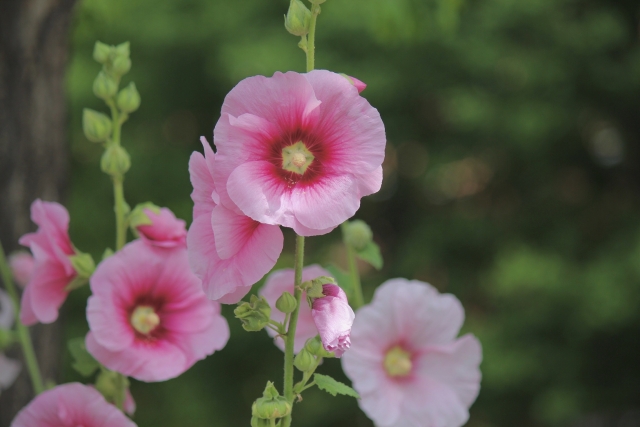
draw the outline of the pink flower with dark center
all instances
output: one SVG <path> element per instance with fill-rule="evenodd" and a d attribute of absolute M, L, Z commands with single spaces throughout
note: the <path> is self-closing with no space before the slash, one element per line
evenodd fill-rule
<path fill-rule="evenodd" d="M 27 234 L 21 237 L 19 241 L 22 245 L 29 247 L 35 259 L 35 268 L 22 296 L 20 317 L 23 324 L 30 325 L 40 322 L 45 323 L 53 323 L 57 318 L 59 309 L 69 293 L 67 287 L 77 275 L 68 256 L 76 254 L 68 236 L 69 214 L 63 206 L 54 202 L 44 202 L 38 199 L 31 204 L 31 218 L 39 227 L 36 232 Z"/>
<path fill-rule="evenodd" d="M 277 310 L 275 305 L 278 298 L 286 291 L 293 295 L 294 291 L 294 269 L 284 269 L 272 272 L 267 278 L 264 285 L 259 291 L 259 295 L 264 296 L 272 308 L 271 314 L 271 318 L 278 322 L 283 322 L 285 318 L 285 314 Z M 294 350 L 296 354 L 303 348 L 307 339 L 315 337 L 319 333 L 312 316 L 311 309 L 306 301 L 306 295 L 303 294 L 300 308 L 294 343 Z M 330 276 L 332 274 L 318 265 L 310 265 L 303 268 L 302 277 L 302 281 L 309 281 L 321 276 Z M 284 340 L 276 338 L 274 342 L 280 349 L 284 351 Z M 265 328 L 268 334 L 275 338 L 277 333 L 269 328 Z"/>
<path fill-rule="evenodd" d="M 74 427 L 78 426 L 87 427 L 133 427 L 137 426 L 112 404 L 108 403 L 98 391 L 91 387 L 76 383 L 68 383 L 56 387 L 40 394 L 19 412 L 10 427 Z"/>
<path fill-rule="evenodd" d="M 31 278 L 35 267 L 35 261 L 32 255 L 25 251 L 19 251 L 10 255 L 8 260 L 12 274 L 15 280 L 21 287 L 25 287 Z"/>
<path fill-rule="evenodd" d="M 222 109 L 222 115 L 214 129 L 214 142 L 218 150 L 215 162 L 214 181 L 221 203 L 229 210 L 246 215 L 263 224 L 275 224 L 293 228 L 299 235 L 308 236 L 325 234 L 353 215 L 359 207 L 361 197 L 377 192 L 380 188 L 386 139 L 383 124 L 377 110 L 358 94 L 357 88 L 341 75 L 324 70 L 315 70 L 306 74 L 291 73 L 275 73 L 273 77 L 253 76 L 242 81 L 226 96 Z"/>
<path fill-rule="evenodd" d="M 208 142 L 202 137 L 205 155 L 196 152 L 192 154 L 189 165 L 191 180 L 194 189 L 191 195 L 194 202 L 193 219 L 187 237 L 189 260 L 192 270 L 202 281 L 203 289 L 209 298 L 227 304 L 235 304 L 245 296 L 254 284 L 273 268 L 283 248 L 283 233 L 277 225 L 262 224 L 235 210 L 228 209 L 221 204 L 213 182 L 215 156 Z"/>
<path fill-rule="evenodd" d="M 311 314 L 314 322 L 319 332 L 324 349 L 333 353 L 339 359 L 350 346 L 350 334 L 355 315 L 348 302 L 346 294 L 339 286 L 332 284 L 323 284 L 323 291 L 324 297 L 314 299 L 312 305 Z"/>
<path fill-rule="evenodd" d="M 8 358 L 0 351 L 0 391 L 8 389 L 14 382 L 21 370 L 21 364 L 19 361 Z M 12 328 L 15 318 L 15 313 L 12 301 L 8 294 L 1 289 L 0 290 L 0 329 L 9 330 Z"/>
<path fill-rule="evenodd" d="M 464 312 L 460 302 L 451 294 L 441 294 L 429 284 L 403 279 L 393 279 L 386 282 L 376 290 L 372 303 L 359 309 L 351 332 L 352 347 L 343 358 L 343 369 L 361 396 L 360 407 L 379 427 L 460 427 L 469 419 L 468 409 L 475 400 L 479 392 L 481 375 L 479 369 L 482 356 L 481 345 L 473 335 L 469 334 L 456 338 L 464 319 Z"/>
<path fill-rule="evenodd" d="M 228 323 L 220 314 L 220 305 L 208 300 L 202 290 L 200 280 L 189 270 L 186 249 L 181 248 L 167 249 L 155 248 L 139 240 L 128 244 L 120 251 L 100 263 L 92 277 L 90 283 L 93 295 L 88 300 L 87 315 L 90 331 L 86 339 L 87 350 L 101 363 L 108 368 L 139 380 L 149 382 L 166 380 L 182 374 L 197 361 L 223 348 L 229 337 Z"/>
<path fill-rule="evenodd" d="M 157 214 L 150 209 L 145 209 L 144 212 L 151 221 L 151 224 L 143 225 L 136 227 L 141 239 L 154 246 L 166 248 L 171 248 L 179 246 L 184 246 L 186 243 L 186 236 L 187 234 L 185 221 L 176 218 L 172 211 L 167 208 L 161 208 Z"/>

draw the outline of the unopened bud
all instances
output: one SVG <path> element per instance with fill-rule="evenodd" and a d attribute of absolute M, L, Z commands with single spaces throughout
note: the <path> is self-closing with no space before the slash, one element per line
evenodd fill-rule
<path fill-rule="evenodd" d="M 296 356 L 294 360 L 294 366 L 299 370 L 303 372 L 309 371 L 313 369 L 316 365 L 316 360 L 314 356 L 307 350 L 304 347 Z"/>
<path fill-rule="evenodd" d="M 129 72 L 131 68 L 131 61 L 128 57 L 122 56 L 116 56 L 113 61 L 110 67 L 109 66 L 109 70 L 114 76 L 120 77 Z"/>
<path fill-rule="evenodd" d="M 345 225 L 343 230 L 345 242 L 357 251 L 363 250 L 372 240 L 373 234 L 369 226 L 363 220 L 355 220 L 344 224 Z"/>
<path fill-rule="evenodd" d="M 107 100 L 113 97 L 117 92 L 118 86 L 116 82 L 104 72 L 100 71 L 93 84 L 93 92 L 97 97 L 102 99 Z"/>
<path fill-rule="evenodd" d="M 323 293 L 323 285 L 328 284 L 337 284 L 334 278 L 326 276 L 321 276 L 316 278 L 309 281 L 303 282 L 301 285 L 302 289 L 306 291 L 307 297 L 314 298 L 321 298 L 325 296 Z"/>
<path fill-rule="evenodd" d="M 129 85 L 120 91 L 117 97 L 117 105 L 120 110 L 126 113 L 130 113 L 135 111 L 139 108 L 141 100 L 138 92 L 134 83 L 132 81 Z"/>
<path fill-rule="evenodd" d="M 248 331 L 260 331 L 267 325 L 270 319 L 271 309 L 267 300 L 263 297 L 258 298 L 256 295 L 251 295 L 249 303 L 245 302 L 239 305 L 234 311 L 235 317 L 241 320 L 244 329 Z"/>
<path fill-rule="evenodd" d="M 297 307 L 297 303 L 295 297 L 288 292 L 285 291 L 276 301 L 276 308 L 280 311 L 286 314 L 288 313 L 292 313 L 295 309 Z"/>
<path fill-rule="evenodd" d="M 263 397 L 256 400 L 252 406 L 252 416 L 263 419 L 273 419 L 285 417 L 291 413 L 291 405 L 285 397 L 279 395 L 279 394 L 272 382 L 268 382 L 263 393 Z"/>
<path fill-rule="evenodd" d="M 91 255 L 87 253 L 77 253 L 74 255 L 69 256 L 70 261 L 78 276 L 86 279 L 90 278 L 95 270 L 95 263 Z"/>
<path fill-rule="evenodd" d="M 311 354 L 316 356 L 325 358 L 330 357 L 334 357 L 334 353 L 326 351 L 318 334 L 316 337 L 308 339 L 305 344 L 305 349 Z"/>
<path fill-rule="evenodd" d="M 101 370 L 101 371 L 96 380 L 95 387 L 108 401 L 114 401 L 118 393 L 118 386 L 117 382 L 119 373 L 107 370 Z"/>
<path fill-rule="evenodd" d="M 308 0 L 313 4 L 319 5 L 325 2 L 327 0 Z"/>
<path fill-rule="evenodd" d="M 107 140 L 111 133 L 112 125 L 111 121 L 108 116 L 99 112 L 89 109 L 83 109 L 83 130 L 86 137 L 93 142 L 102 142 Z"/>
<path fill-rule="evenodd" d="M 285 17 L 285 29 L 292 34 L 298 36 L 303 36 L 309 33 L 311 18 L 311 11 L 299 0 L 293 0 Z"/>
<path fill-rule="evenodd" d="M 112 176 L 123 176 L 129 169 L 131 164 L 129 155 L 123 147 L 115 144 L 110 144 L 105 151 L 101 159 L 101 167 L 102 171 Z"/>
<path fill-rule="evenodd" d="M 115 47 L 115 55 L 118 56 L 127 57 L 127 59 L 130 55 L 130 42 L 127 41 L 116 46 Z"/>
<path fill-rule="evenodd" d="M 94 46 L 93 55 L 94 60 L 102 64 L 106 63 L 109 60 L 111 52 L 111 47 L 108 45 L 97 41 Z"/>

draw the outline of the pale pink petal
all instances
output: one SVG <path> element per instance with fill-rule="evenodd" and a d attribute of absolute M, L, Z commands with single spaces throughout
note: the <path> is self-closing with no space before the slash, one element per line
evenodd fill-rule
<path fill-rule="evenodd" d="M 195 151 L 191 156 L 189 163 L 189 170 L 191 182 L 194 189 L 190 196 L 194 202 L 193 217 L 195 219 L 201 215 L 208 215 L 216 205 L 212 196 L 215 191 L 215 186 L 203 155 Z"/>
<path fill-rule="evenodd" d="M 372 419 L 373 419 L 378 427 L 418 427 L 422 424 L 397 424 L 401 416 L 402 402 L 406 397 L 403 388 L 396 384 L 385 384 L 385 388 L 383 392 L 376 390 L 368 393 L 360 392 L 361 398 L 358 402 L 363 411 Z M 351 350 L 344 355 L 351 353 Z"/>
<path fill-rule="evenodd" d="M 8 259 L 14 279 L 21 287 L 25 287 L 32 276 L 35 268 L 35 261 L 33 257 L 30 253 L 24 251 L 20 251 L 12 254 Z"/>
<path fill-rule="evenodd" d="M 349 76 L 350 80 L 351 78 L 352 83 L 356 88 L 358 91 L 358 93 L 361 93 L 367 86 L 365 83 L 358 79 L 352 76 Z"/>
<path fill-rule="evenodd" d="M 409 425 L 423 425 L 449 427 L 459 427 L 465 424 L 469 417 L 467 406 L 461 403 L 458 395 L 447 385 L 427 379 L 422 381 L 409 382 L 404 389 L 404 400 L 401 406 L 400 417 L 392 426 L 397 427 Z"/>
<path fill-rule="evenodd" d="M 336 357 L 341 357 L 346 350 L 350 347 L 350 333 L 355 315 L 349 304 L 345 293 L 339 286 L 331 284 L 324 284 L 322 293 L 326 296 L 314 300 L 312 310 L 312 316 L 321 338 L 324 348 L 328 351 L 334 352 Z"/>
<path fill-rule="evenodd" d="M 137 230 L 141 239 L 154 246 L 168 248 L 180 246 L 184 246 L 186 242 L 186 225 L 185 220 L 177 219 L 171 210 L 167 208 L 161 208 L 158 214 L 149 209 L 143 210 L 151 222 L 151 224 L 137 226 Z"/>
<path fill-rule="evenodd" d="M 4 356 L 4 354 L 0 353 L 0 390 L 6 390 L 12 385 L 19 374 L 21 370 L 21 363 L 16 360 L 10 359 Z"/>
<path fill-rule="evenodd" d="M 358 175 L 357 182 L 358 180 L 358 189 L 362 197 L 370 195 L 376 193 L 380 190 L 382 183 L 383 176 L 383 172 L 382 165 L 373 171 L 366 174 Z"/>
<path fill-rule="evenodd" d="M 124 412 L 130 416 L 134 416 L 136 409 L 136 403 L 131 393 L 129 388 L 127 388 L 125 392 L 125 399 L 123 403 L 123 406 Z"/>
<path fill-rule="evenodd" d="M 20 317 L 20 321 L 25 325 L 30 326 L 37 323 L 38 321 L 32 308 L 31 303 L 32 296 L 31 295 L 33 289 L 29 287 L 26 287 L 23 293 L 21 298 Z"/>

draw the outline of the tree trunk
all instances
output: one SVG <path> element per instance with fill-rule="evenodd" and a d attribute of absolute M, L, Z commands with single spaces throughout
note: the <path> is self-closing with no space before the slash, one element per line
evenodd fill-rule
<path fill-rule="evenodd" d="M 0 240 L 8 252 L 17 249 L 17 240 L 23 234 L 34 229 L 29 210 L 31 202 L 37 198 L 49 201 L 63 200 L 67 174 L 67 150 L 65 129 L 67 124 L 64 76 L 68 55 L 68 37 L 74 0 L 0 0 Z M 44 379 L 56 379 L 61 355 L 59 322 L 51 325 L 40 325 L 30 329 Z M 27 373 L 23 371 L 15 384 L 0 396 L 0 427 L 9 426 L 15 414 L 34 397 Z M 19 350 L 12 350 L 11 356 L 20 357 Z"/>

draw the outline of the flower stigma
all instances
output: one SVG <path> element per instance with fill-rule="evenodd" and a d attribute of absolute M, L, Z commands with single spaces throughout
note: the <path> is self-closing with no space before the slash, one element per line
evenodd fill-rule
<path fill-rule="evenodd" d="M 130 319 L 131 323 L 135 330 L 142 334 L 146 335 L 153 331 L 160 323 L 160 317 L 156 313 L 152 307 L 148 306 L 137 306 L 133 312 Z"/>
<path fill-rule="evenodd" d="M 395 346 L 386 353 L 384 361 L 384 367 L 388 375 L 392 377 L 402 377 L 406 376 L 411 372 L 412 368 L 411 354 L 399 346 Z"/>
<path fill-rule="evenodd" d="M 294 144 L 283 148 L 282 153 L 282 168 L 285 170 L 296 173 L 301 175 L 304 174 L 307 169 L 314 159 L 314 155 L 310 152 L 302 141 L 299 141 Z"/>

